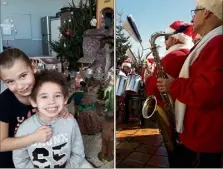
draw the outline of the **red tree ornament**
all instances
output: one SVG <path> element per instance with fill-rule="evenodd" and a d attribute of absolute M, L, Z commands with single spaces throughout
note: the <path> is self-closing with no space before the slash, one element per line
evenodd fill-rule
<path fill-rule="evenodd" d="M 67 29 L 66 31 L 66 35 L 69 36 L 70 36 L 70 29 Z"/>

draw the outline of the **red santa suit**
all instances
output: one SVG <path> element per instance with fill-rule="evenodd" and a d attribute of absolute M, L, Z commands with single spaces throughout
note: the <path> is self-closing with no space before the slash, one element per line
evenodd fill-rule
<path fill-rule="evenodd" d="M 177 99 L 175 105 L 175 112 L 177 129 L 181 134 L 179 135 L 182 142 L 186 147 L 196 152 L 214 153 L 223 152 L 223 56 L 223 46 L 222 48 L 223 37 L 222 33 L 223 27 L 220 26 L 213 30 L 203 37 L 202 39 L 191 52 L 187 58 L 182 68 L 178 78 L 171 83 L 170 91 L 172 95 Z"/>
<path fill-rule="evenodd" d="M 166 73 L 175 78 L 177 78 L 184 62 L 188 55 L 192 46 L 192 36 L 195 36 L 192 32 L 192 24 L 185 32 L 178 34 L 177 34 L 173 36 L 178 36 L 177 38 L 185 44 L 177 44 L 171 47 L 167 50 L 165 55 L 161 60 L 164 70 Z M 146 78 L 145 81 L 145 91 L 147 95 L 155 95 L 157 99 L 158 104 L 163 107 L 163 102 L 161 98 L 160 93 L 157 87 L 157 82 L 156 71 L 157 73 L 156 67 L 155 69 L 152 76 Z M 175 22 L 171 24 L 169 28 L 165 31 L 168 33 L 174 32 L 176 30 L 182 25 L 190 25 L 181 21 L 175 21 Z"/>
<path fill-rule="evenodd" d="M 147 79 L 148 72 L 145 70 L 148 69 L 152 72 L 153 72 L 154 65 L 153 67 L 154 63 L 153 65 L 154 62 L 152 58 L 147 58 L 144 60 L 143 67 L 141 73 L 142 80 L 145 82 L 146 77 Z"/>

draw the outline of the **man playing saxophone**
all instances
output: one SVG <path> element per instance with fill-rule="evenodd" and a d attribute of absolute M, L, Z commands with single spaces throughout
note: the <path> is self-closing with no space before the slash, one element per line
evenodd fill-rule
<path fill-rule="evenodd" d="M 170 34 L 168 33 L 172 33 L 177 30 L 182 26 L 189 26 L 184 32 L 172 35 L 173 36 L 165 36 L 166 53 L 164 57 L 163 57 L 161 61 L 164 71 L 165 72 L 176 78 L 178 76 L 182 66 L 189 53 L 190 50 L 193 45 L 192 39 L 194 35 L 192 31 L 192 25 L 189 24 L 182 21 L 175 21 L 166 29 L 165 33 Z M 152 95 L 156 96 L 157 104 L 163 108 L 164 107 L 164 103 L 162 99 L 159 91 L 157 87 L 157 69 L 156 67 L 153 73 L 153 74 L 145 79 L 145 91 L 147 95 Z M 176 160 L 175 151 L 168 151 L 168 148 L 167 151 L 168 153 L 169 167 L 177 167 L 177 163 L 178 161 Z"/>
<path fill-rule="evenodd" d="M 160 78 L 157 81 L 157 85 L 160 92 L 170 92 L 173 97 L 176 98 L 175 107 L 176 128 L 179 133 L 179 137 L 182 145 L 179 156 L 182 157 L 180 161 L 182 165 L 177 167 L 182 167 L 189 168 L 193 167 L 210 168 L 221 168 L 221 158 L 223 150 L 223 46 L 222 48 L 223 40 L 223 7 L 222 9 L 223 0 L 196 0 L 196 7 L 193 11 L 193 31 L 201 35 L 202 39 L 191 51 L 184 63 L 178 77 L 174 79 L 171 74 L 168 79 Z"/>

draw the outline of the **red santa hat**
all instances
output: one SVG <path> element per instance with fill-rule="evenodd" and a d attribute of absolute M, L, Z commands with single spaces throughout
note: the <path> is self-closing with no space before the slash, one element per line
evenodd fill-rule
<path fill-rule="evenodd" d="M 184 44 L 185 44 L 189 45 L 193 43 L 193 37 L 194 39 L 196 35 L 193 32 L 193 25 L 185 22 L 184 21 L 176 20 L 178 21 L 174 21 L 165 31 L 167 33 L 172 33 L 174 32 L 182 26 L 189 26 L 184 32 L 175 34 L 176 35 L 171 35 L 176 38 L 181 42 Z"/>
<path fill-rule="evenodd" d="M 133 68 L 130 73 L 131 74 L 136 74 L 135 68 Z"/>
<path fill-rule="evenodd" d="M 152 64 L 154 63 L 154 62 L 153 58 L 147 58 L 147 61 Z"/>
<path fill-rule="evenodd" d="M 122 64 L 122 69 L 124 66 L 128 66 L 127 67 L 131 68 L 131 60 L 130 59 L 126 59 Z"/>

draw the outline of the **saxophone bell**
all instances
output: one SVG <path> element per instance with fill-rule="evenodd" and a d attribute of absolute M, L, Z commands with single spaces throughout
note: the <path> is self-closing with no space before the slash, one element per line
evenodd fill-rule
<path fill-rule="evenodd" d="M 153 95 L 151 95 L 148 97 L 147 98 L 143 105 L 142 111 L 142 115 L 145 119 L 149 119 L 149 118 L 153 117 L 153 116 L 156 111 L 157 101 L 156 97 Z"/>
<path fill-rule="evenodd" d="M 142 112 L 142 116 L 146 119 L 150 119 L 153 117 L 163 137 L 165 145 L 169 151 L 173 151 L 176 147 L 178 138 L 176 133 L 174 111 L 174 105 L 171 94 L 169 93 L 164 93 L 160 92 L 160 95 L 164 104 L 164 108 L 157 104 L 157 100 L 156 96 L 152 95 L 148 96 L 146 100 L 143 105 Z M 180 26 L 174 33 L 157 32 L 151 35 L 150 43 L 151 45 L 151 50 L 153 55 L 157 70 L 156 74 L 157 78 L 167 78 L 167 74 L 164 70 L 161 62 L 159 54 L 157 49 L 158 47 L 155 42 L 158 37 L 163 36 L 171 36 L 175 34 L 180 33 L 186 30 L 189 26 Z"/>

